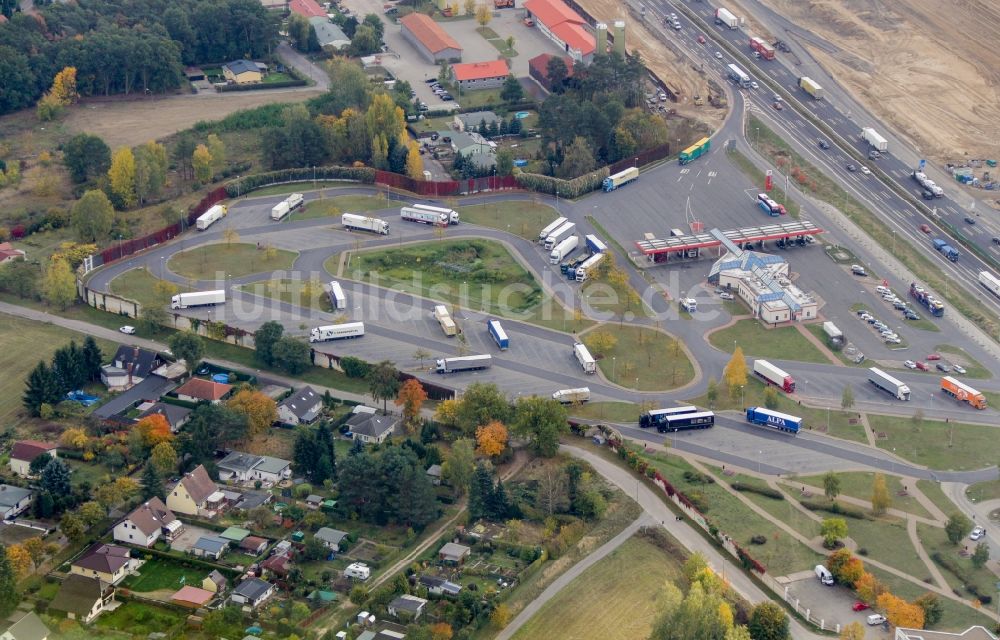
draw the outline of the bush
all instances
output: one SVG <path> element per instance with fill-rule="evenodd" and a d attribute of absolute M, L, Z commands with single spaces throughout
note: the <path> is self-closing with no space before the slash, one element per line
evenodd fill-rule
<path fill-rule="evenodd" d="M 693 490 L 686 493 L 687 499 L 693 507 L 702 513 L 706 513 L 709 508 L 709 503 L 704 494 L 697 490 Z"/>
<path fill-rule="evenodd" d="M 692 484 L 712 484 L 716 481 L 711 476 L 697 471 L 685 471 L 683 474 L 683 478 L 688 482 Z"/>
<path fill-rule="evenodd" d="M 371 365 L 365 361 L 352 356 L 346 356 L 340 359 L 340 365 L 347 377 L 352 378 L 363 378 L 367 377 L 371 369 Z"/>
<path fill-rule="evenodd" d="M 804 507 L 812 511 L 823 511 L 856 519 L 870 519 L 868 514 L 858 509 L 835 502 L 830 502 L 807 500 L 802 499 L 800 502 Z"/>
<path fill-rule="evenodd" d="M 756 545 L 762 545 L 766 544 L 767 540 L 766 536 L 760 535 L 759 534 L 751 537 L 750 539 L 750 543 Z"/>
<path fill-rule="evenodd" d="M 319 180 L 339 180 L 354 181 L 369 184 L 375 183 L 375 170 L 367 167 L 350 167 L 329 166 L 321 167 L 292 168 L 246 176 L 234 181 L 228 182 L 225 186 L 226 194 L 230 197 L 246 194 L 256 189 L 269 185 L 293 182 L 310 182 L 314 179 Z"/>
<path fill-rule="evenodd" d="M 780 491 L 770 487 L 734 481 L 730 485 L 736 491 L 753 493 L 777 500 L 785 500 L 785 495 Z"/>
<path fill-rule="evenodd" d="M 930 557 L 939 565 L 951 573 L 962 582 L 965 589 L 971 594 L 979 600 L 981 604 L 988 604 L 993 600 L 986 589 L 985 589 L 973 579 L 968 570 L 950 556 L 942 554 L 939 552 L 933 552 Z"/>
<path fill-rule="evenodd" d="M 574 198 L 599 189 L 604 179 L 610 175 L 609 167 L 602 167 L 592 172 L 568 181 L 544 175 L 519 172 L 515 172 L 515 178 L 518 184 L 528 190 L 554 195 L 558 191 L 559 195 L 568 198 Z"/>

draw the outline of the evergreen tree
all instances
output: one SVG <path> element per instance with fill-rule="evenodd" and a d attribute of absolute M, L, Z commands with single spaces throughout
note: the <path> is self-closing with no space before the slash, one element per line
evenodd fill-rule
<path fill-rule="evenodd" d="M 56 458 L 49 462 L 45 467 L 41 475 L 40 482 L 41 488 L 54 496 L 65 497 L 71 495 L 70 471 L 68 466 L 60 458 Z"/>
<path fill-rule="evenodd" d="M 491 474 L 484 464 L 480 463 L 476 468 L 469 489 L 468 508 L 471 521 L 487 516 L 493 493 L 493 483 Z"/>
<path fill-rule="evenodd" d="M 29 474 L 33 476 L 37 476 L 41 474 L 45 468 L 54 458 L 47 453 L 42 453 L 35 457 L 29 464 Z"/>
<path fill-rule="evenodd" d="M 7 618 L 16 608 L 20 600 L 16 576 L 9 559 L 7 555 L 7 549 L 5 545 L 0 545 L 0 618 Z"/>
<path fill-rule="evenodd" d="M 400 523 L 420 529 L 436 519 L 439 512 L 434 489 L 426 474 L 418 465 L 410 465 L 403 473 L 401 479 L 399 508 L 396 517 Z"/>
<path fill-rule="evenodd" d="M 511 517 L 511 504 L 503 484 L 502 480 L 498 480 L 490 495 L 487 506 L 488 517 L 493 520 L 505 520 Z"/>
<path fill-rule="evenodd" d="M 162 498 L 165 494 L 163 483 L 160 475 L 153 464 L 147 463 L 144 468 L 141 480 L 141 487 L 143 500 L 147 500 L 153 497 L 158 497 Z"/>
<path fill-rule="evenodd" d="M 55 512 L 55 501 L 51 493 L 44 491 L 39 494 L 33 505 L 33 513 L 36 518 L 45 519 L 52 517 Z"/>
<path fill-rule="evenodd" d="M 87 336 L 84 341 L 81 353 L 81 364 L 86 379 L 91 381 L 99 379 L 103 358 L 100 348 L 92 336 Z"/>
<path fill-rule="evenodd" d="M 53 356 L 52 363 L 52 372 L 60 390 L 60 395 L 81 388 L 86 379 L 83 363 L 83 353 L 73 340 L 68 346 L 58 349 Z"/>
<path fill-rule="evenodd" d="M 26 381 L 26 390 L 22 397 L 23 406 L 30 411 L 32 415 L 36 417 L 40 415 L 41 404 L 57 404 L 60 400 L 59 385 L 51 369 L 41 360 L 29 375 Z"/>

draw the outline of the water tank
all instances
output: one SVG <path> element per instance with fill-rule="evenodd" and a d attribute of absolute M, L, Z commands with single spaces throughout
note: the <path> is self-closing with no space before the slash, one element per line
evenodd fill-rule
<path fill-rule="evenodd" d="M 598 22 L 595 27 L 596 33 L 596 48 L 595 52 L 598 54 L 605 54 L 607 51 L 607 37 L 608 27 L 606 23 Z"/>
<path fill-rule="evenodd" d="M 624 57 L 626 51 L 625 46 L 625 20 L 618 20 L 614 22 L 614 51 Z"/>

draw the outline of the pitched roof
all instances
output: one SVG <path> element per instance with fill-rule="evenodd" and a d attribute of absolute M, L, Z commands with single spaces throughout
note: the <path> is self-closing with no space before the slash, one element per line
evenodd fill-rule
<path fill-rule="evenodd" d="M 231 391 L 232 385 L 212 381 L 199 378 L 192 378 L 180 387 L 175 390 L 178 395 L 185 395 L 199 399 L 213 401 L 218 400 Z"/>
<path fill-rule="evenodd" d="M 255 551 L 259 549 L 263 545 L 267 545 L 267 539 L 255 536 L 248 536 L 239 541 L 238 546 L 243 549 Z"/>
<path fill-rule="evenodd" d="M 233 594 L 243 596 L 251 600 L 256 600 L 273 587 L 270 583 L 258 578 L 249 578 L 240 583 L 234 590 Z"/>
<path fill-rule="evenodd" d="M 379 437 L 387 432 L 391 432 L 400 421 L 398 417 L 372 414 L 356 414 L 349 419 L 347 423 L 352 433 L 363 435 L 370 437 Z"/>
<path fill-rule="evenodd" d="M 257 65 L 253 62 L 241 59 L 226 64 L 223 66 L 235 75 L 247 72 L 261 72 Z"/>
<path fill-rule="evenodd" d="M 103 593 L 107 585 L 98 579 L 75 574 L 71 574 L 64 579 L 58 592 L 48 607 L 53 610 L 74 613 L 81 616 L 85 616 L 89 614 L 97 600 L 101 599 Z"/>
<path fill-rule="evenodd" d="M 197 506 L 202 505 L 209 496 L 219 490 L 214 481 L 210 478 L 204 465 L 200 465 L 193 470 L 187 473 L 179 480 L 178 484 L 183 486 Z"/>
<path fill-rule="evenodd" d="M 465 127 L 478 127 L 484 120 L 488 126 L 492 122 L 499 122 L 500 118 L 494 111 L 476 111 L 457 115 L 457 118 L 462 122 Z"/>
<path fill-rule="evenodd" d="M 135 524 L 144 535 L 148 536 L 177 519 L 175 515 L 170 511 L 159 497 L 154 497 L 138 507 L 125 518 Z"/>
<path fill-rule="evenodd" d="M 97 542 L 86 550 L 82 556 L 71 564 L 86 569 L 104 573 L 113 574 L 130 562 L 130 554 L 128 549 L 119 545 L 107 544 Z"/>
<path fill-rule="evenodd" d="M 486 62 L 460 63 L 453 64 L 452 68 L 455 78 L 459 81 L 466 81 L 486 79 L 500 77 L 506 77 L 510 72 L 509 68 L 505 60 L 500 59 Z"/>
<path fill-rule="evenodd" d="M 211 601 L 215 594 L 209 591 L 189 585 L 185 585 L 171 596 L 171 600 L 199 605 L 203 605 Z"/>
<path fill-rule="evenodd" d="M 548 65 L 550 60 L 557 57 L 562 59 L 565 64 L 567 71 L 567 77 L 572 77 L 574 64 L 572 59 L 567 56 L 558 56 L 548 53 L 543 53 L 529 60 L 529 69 L 533 70 L 539 77 L 548 79 Z"/>
<path fill-rule="evenodd" d="M 343 539 L 349 535 L 347 532 L 342 531 L 326 527 L 322 527 L 316 532 L 314 537 L 324 542 L 327 542 L 335 544 L 339 544 Z"/>
<path fill-rule="evenodd" d="M 439 478 L 442 476 L 442 466 L 439 464 L 433 464 L 426 469 L 426 475 Z"/>
<path fill-rule="evenodd" d="M 147 377 L 160 365 L 158 353 L 135 346 L 121 345 L 118 349 L 112 361 L 112 363 L 128 372 L 130 363 L 132 366 L 131 372 L 134 377 L 141 378 Z"/>
<path fill-rule="evenodd" d="M 281 402 L 280 406 L 286 408 L 298 418 L 303 421 L 309 421 L 316 417 L 322 402 L 322 396 L 309 386 L 305 386 L 300 389 Z"/>
<path fill-rule="evenodd" d="M 58 448 L 58 444 L 45 442 L 34 440 L 15 441 L 11 454 L 12 459 L 30 462 L 40 455 Z"/>
<path fill-rule="evenodd" d="M 313 17 L 308 19 L 316 33 L 317 40 L 321 46 L 332 45 L 339 43 L 343 46 L 350 43 L 350 40 L 339 26 L 332 22 L 325 17 Z"/>
<path fill-rule="evenodd" d="M 206 577 L 220 587 L 227 584 L 227 578 L 217 570 L 214 570 Z"/>
<path fill-rule="evenodd" d="M 555 26 L 566 22 L 580 24 L 585 24 L 586 21 L 561 0 L 527 0 L 523 3 L 523 7 L 528 11 L 539 21 L 551 30 Z"/>
<path fill-rule="evenodd" d="M 567 22 L 557 25 L 551 29 L 552 33 L 565 43 L 572 49 L 579 50 L 583 56 L 592 54 L 596 49 L 596 42 L 594 37 L 583 25 Z"/>
<path fill-rule="evenodd" d="M 25 498 L 31 496 L 33 492 L 31 490 L 6 484 L 0 484 L 0 508 L 7 509 L 15 506 Z"/>
<path fill-rule="evenodd" d="M 392 600 L 389 604 L 390 608 L 411 612 L 418 612 L 427 604 L 428 600 L 408 594 L 403 594 Z"/>
<path fill-rule="evenodd" d="M 288 573 L 292 559 L 285 555 L 273 555 L 267 559 L 261 564 L 262 568 L 269 570 L 279 575 L 284 575 Z"/>
<path fill-rule="evenodd" d="M 247 538 L 252 533 L 248 530 L 240 527 L 230 526 L 221 533 L 219 537 L 235 542 L 239 542 Z"/>
<path fill-rule="evenodd" d="M 190 408 L 168 403 L 160 402 L 156 402 L 140 415 L 140 419 L 154 414 L 161 415 L 165 418 L 172 429 L 176 429 L 189 415 L 193 411 Z"/>
<path fill-rule="evenodd" d="M 439 550 L 439 555 L 443 556 L 460 558 L 463 557 L 471 551 L 470 547 L 452 542 L 448 542 Z"/>
<path fill-rule="evenodd" d="M 427 15 L 419 13 L 411 13 L 400 19 L 401 26 L 408 30 L 432 53 L 438 53 L 447 49 L 455 49 L 462 52 L 462 48 L 457 41 Z"/>
<path fill-rule="evenodd" d="M 192 548 L 194 549 L 198 549 L 207 553 L 215 554 L 220 552 L 228 546 L 229 541 L 217 536 L 201 536 L 194 544 Z"/>
<path fill-rule="evenodd" d="M 9 627 L 5 633 L 10 635 L 15 640 L 45 640 L 51 633 L 35 612 L 31 611 L 24 615 L 19 620 Z"/>
<path fill-rule="evenodd" d="M 327 18 L 326 13 L 318 3 L 313 0 L 291 0 L 289 3 L 289 10 L 294 13 L 301 15 L 307 18 L 318 17 Z"/>

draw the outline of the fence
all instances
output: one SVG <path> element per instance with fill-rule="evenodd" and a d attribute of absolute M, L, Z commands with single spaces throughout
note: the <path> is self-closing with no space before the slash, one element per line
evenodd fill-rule
<path fill-rule="evenodd" d="M 456 391 L 455 389 L 427 381 L 411 374 L 400 371 L 398 376 L 401 383 L 411 379 L 416 379 L 420 382 L 427 394 L 429 399 L 434 400 L 439 400 L 452 399 L 456 397 Z M 340 366 L 341 356 L 334 354 L 313 349 L 311 353 L 312 364 L 321 368 L 332 369 L 342 372 L 345 370 Z"/>
<path fill-rule="evenodd" d="M 491 176 L 453 181 L 443 181 L 437 182 L 416 180 L 407 176 L 383 171 L 376 171 L 375 183 L 411 192 L 421 196 L 429 196 L 444 197 L 486 191 L 508 190 L 520 188 L 517 182 L 513 176 Z"/>

